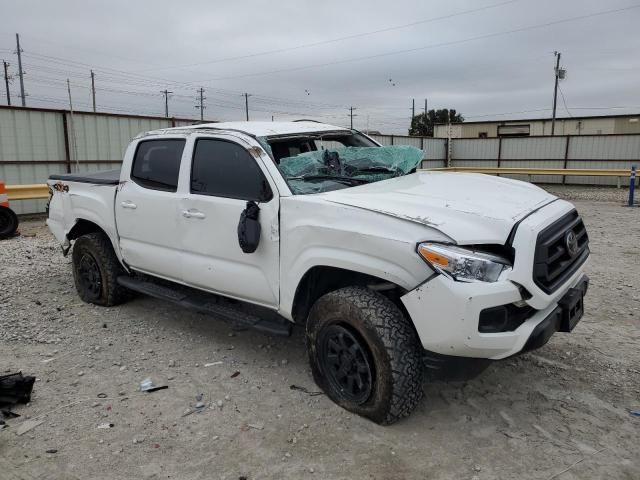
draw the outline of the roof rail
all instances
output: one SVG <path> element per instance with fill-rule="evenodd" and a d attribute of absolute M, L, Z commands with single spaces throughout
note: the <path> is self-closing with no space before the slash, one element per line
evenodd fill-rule
<path fill-rule="evenodd" d="M 311 119 L 296 119 L 298 120 L 293 120 L 293 122 L 310 122 L 319 123 L 323 123 L 323 122 Z"/>

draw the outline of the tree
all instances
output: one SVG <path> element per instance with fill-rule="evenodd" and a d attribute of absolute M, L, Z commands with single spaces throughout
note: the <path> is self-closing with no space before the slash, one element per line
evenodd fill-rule
<path fill-rule="evenodd" d="M 455 109 L 440 109 L 436 111 L 432 109 L 426 115 L 423 113 L 416 115 L 412 118 L 411 127 L 409 130 L 409 135 L 416 136 L 434 136 L 434 124 L 461 123 L 464 121 L 464 117 L 457 113 Z"/>

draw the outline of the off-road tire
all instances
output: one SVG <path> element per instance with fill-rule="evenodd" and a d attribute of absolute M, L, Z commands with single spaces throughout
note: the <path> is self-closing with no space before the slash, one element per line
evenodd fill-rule
<path fill-rule="evenodd" d="M 131 291 L 117 283 L 117 277 L 126 273 L 116 256 L 111 243 L 107 236 L 101 232 L 94 232 L 82 236 L 75 240 L 72 253 L 73 275 L 76 288 L 81 299 L 85 302 L 107 307 L 117 305 L 131 298 Z M 81 266 L 82 261 L 90 262 L 94 261 L 97 268 L 96 274 L 99 282 L 96 289 L 92 291 L 90 287 L 82 277 Z"/>
<path fill-rule="evenodd" d="M 311 309 L 306 327 L 307 348 L 314 380 L 333 401 L 347 410 L 370 419 L 378 424 L 389 425 L 407 416 L 413 411 L 423 397 L 422 384 L 423 378 L 422 349 L 414 328 L 398 307 L 383 295 L 366 288 L 353 286 L 331 292 L 318 299 Z M 321 355 L 323 331 L 333 325 L 340 325 L 352 332 L 368 350 L 368 359 L 373 371 L 371 392 L 368 398 L 360 402 L 353 402 L 337 389 L 330 377 L 329 366 L 325 366 Z"/>
<path fill-rule="evenodd" d="M 14 211 L 9 208 L 4 206 L 0 206 L 0 240 L 5 239 L 12 237 L 16 234 L 18 228 L 19 222 L 18 218 Z"/>

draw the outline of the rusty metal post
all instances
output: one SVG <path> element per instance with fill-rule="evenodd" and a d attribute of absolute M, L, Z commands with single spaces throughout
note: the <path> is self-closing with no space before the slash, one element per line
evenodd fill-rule
<path fill-rule="evenodd" d="M 69 133 L 67 117 L 67 112 L 62 110 L 63 128 L 63 132 L 65 152 L 65 157 L 66 173 L 71 173 L 71 158 L 70 154 Z"/>
<path fill-rule="evenodd" d="M 567 170 L 568 164 L 568 158 L 570 142 L 570 135 L 567 135 L 566 138 L 563 168 Z M 562 175 L 562 184 L 564 185 L 566 182 L 566 176 Z"/>
<path fill-rule="evenodd" d="M 631 170 L 629 184 L 628 207 L 633 207 L 634 205 L 635 180 L 636 178 L 636 165 L 632 165 Z"/>

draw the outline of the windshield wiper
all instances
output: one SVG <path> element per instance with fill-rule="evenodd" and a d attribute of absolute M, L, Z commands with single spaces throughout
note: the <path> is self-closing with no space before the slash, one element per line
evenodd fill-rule
<path fill-rule="evenodd" d="M 370 183 L 370 181 L 366 179 L 356 178 L 345 176 L 339 176 L 323 174 L 318 174 L 316 175 L 307 175 L 287 177 L 287 180 L 300 180 L 304 181 L 325 180 L 333 180 L 339 182 L 346 182 L 357 185 L 363 184 Z"/>

